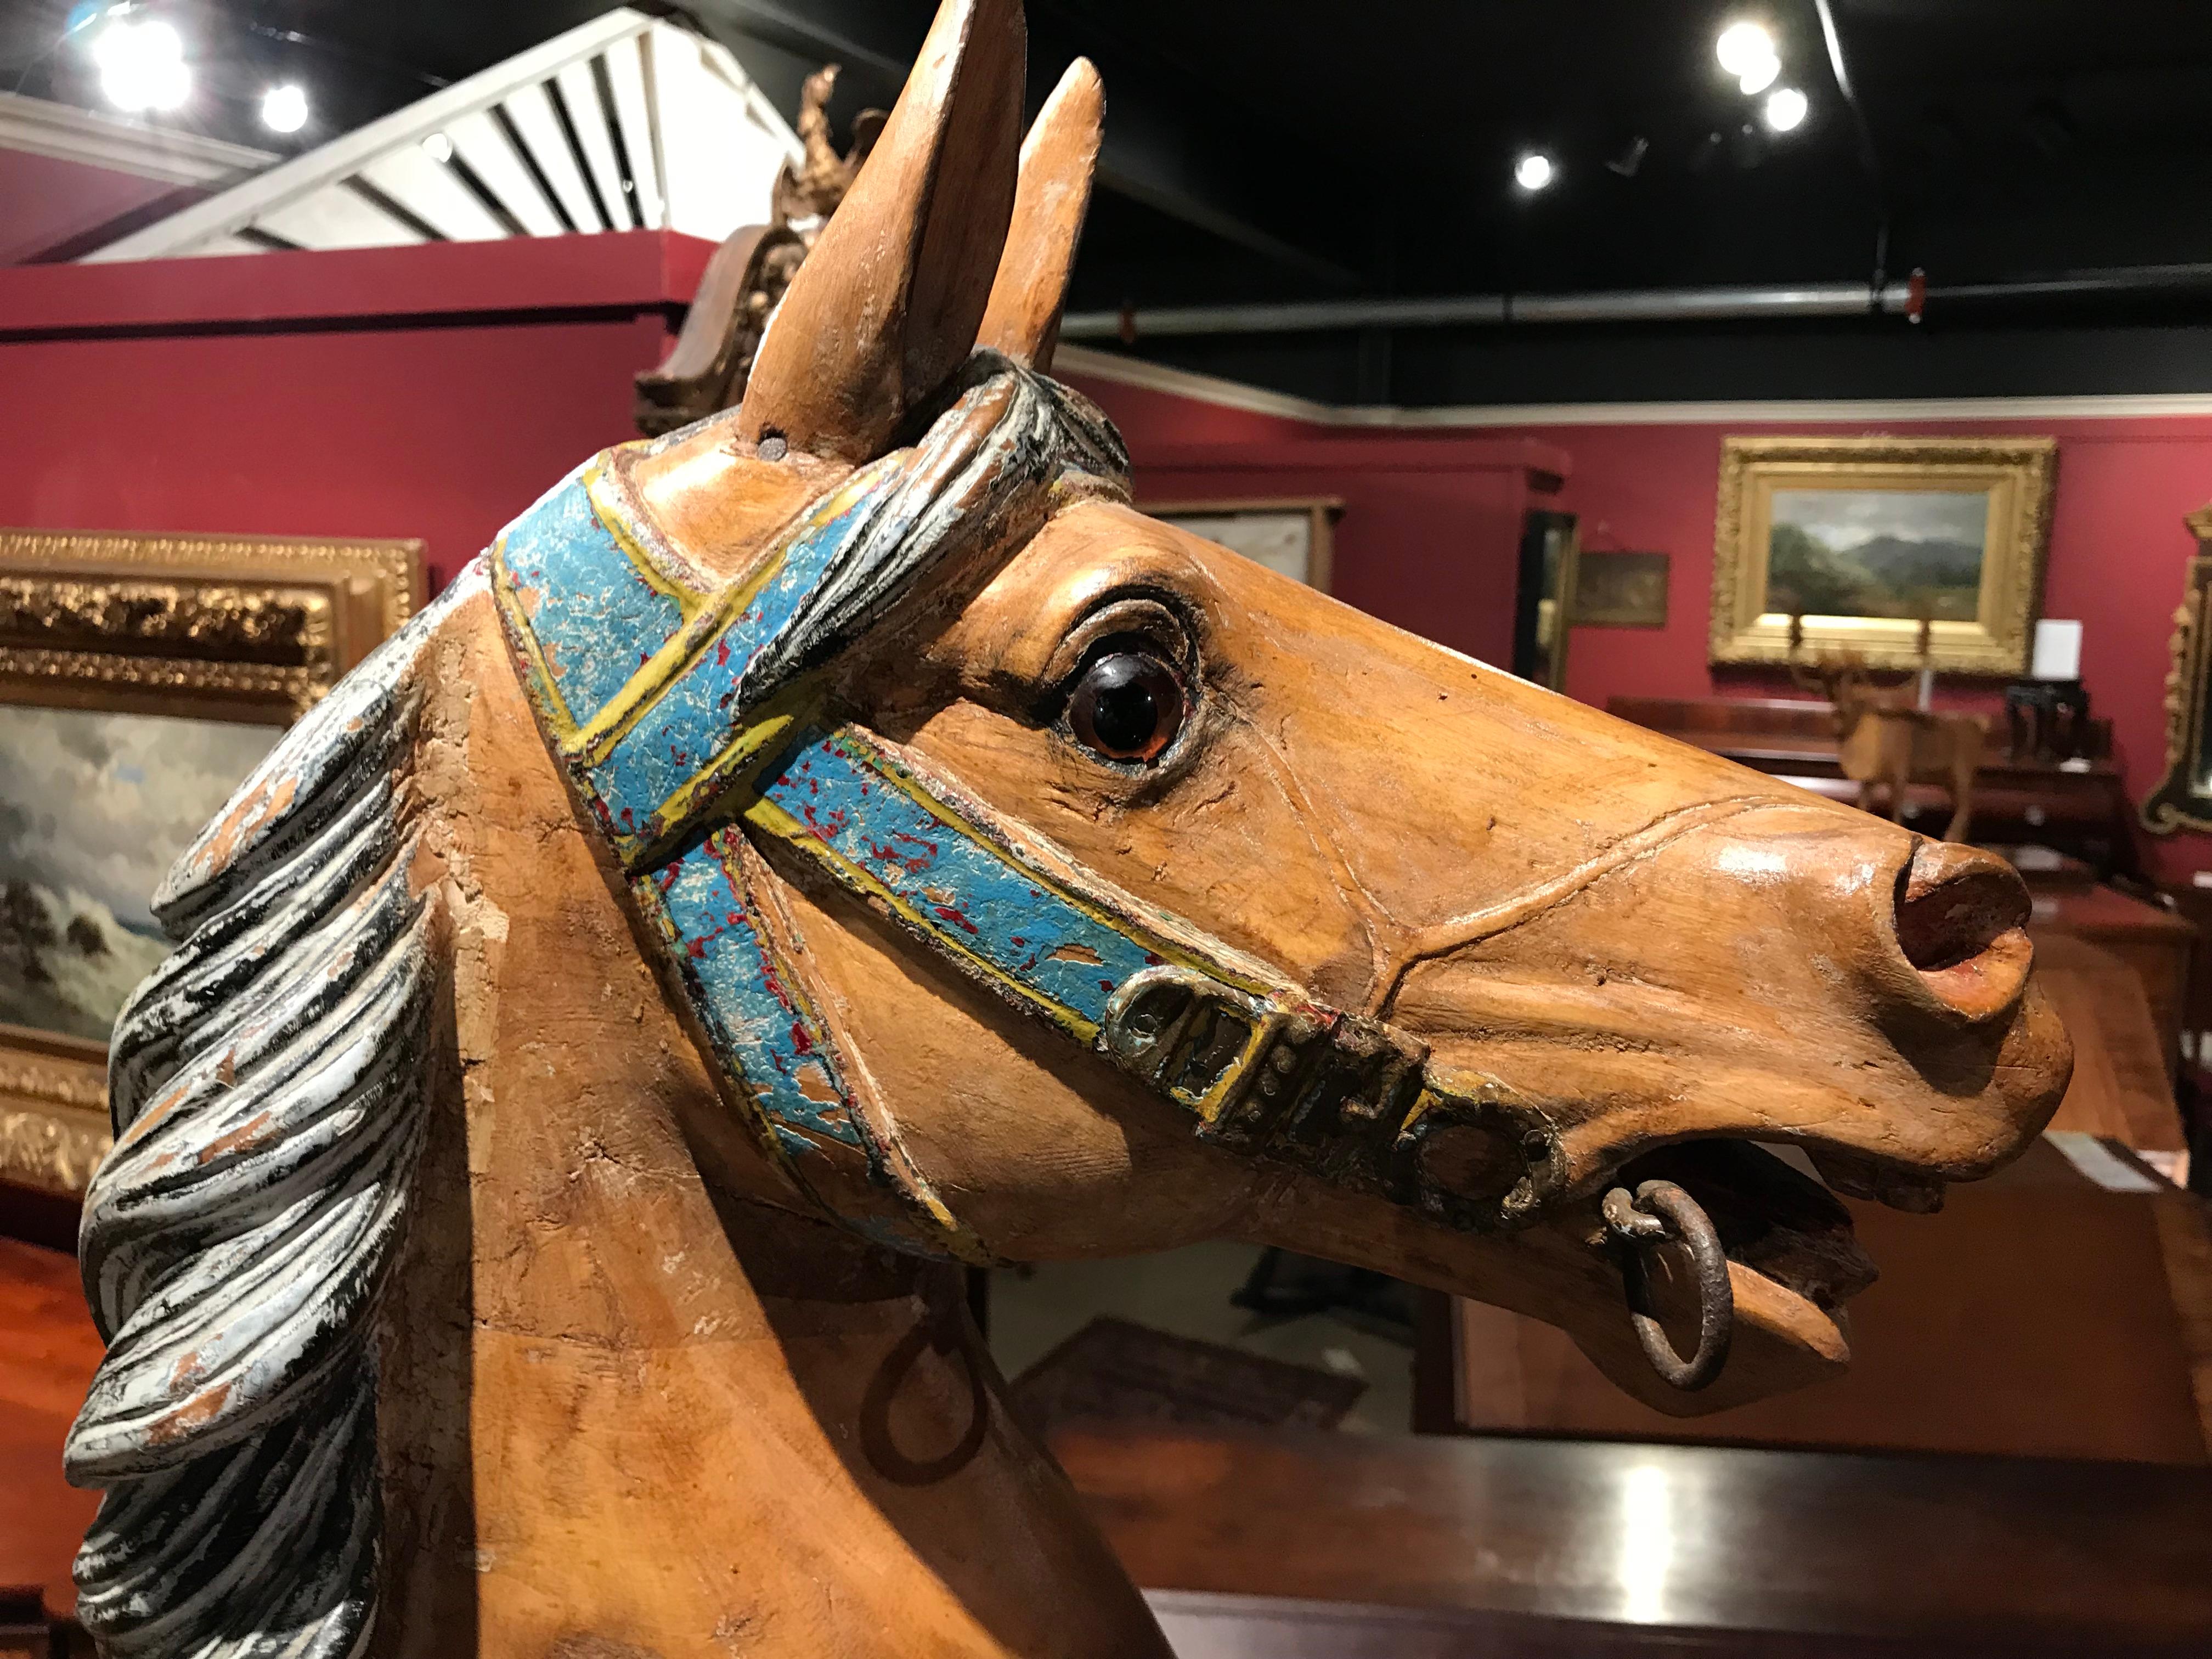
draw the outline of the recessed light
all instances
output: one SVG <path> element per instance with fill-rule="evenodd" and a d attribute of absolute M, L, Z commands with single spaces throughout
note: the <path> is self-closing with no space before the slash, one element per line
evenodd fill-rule
<path fill-rule="evenodd" d="M 1723 30 L 1716 42 L 1716 53 L 1721 67 L 1732 76 L 1743 76 L 1762 60 L 1778 57 L 1773 36 L 1763 25 L 1749 21 L 1738 21 Z"/>
<path fill-rule="evenodd" d="M 1549 155 L 1539 151 L 1529 151 L 1519 156 L 1515 163 L 1514 176 L 1517 186 L 1525 192 L 1534 193 L 1546 188 L 1553 181 L 1557 173 L 1556 164 Z"/>
<path fill-rule="evenodd" d="M 184 62 L 182 40 L 173 26 L 155 20 L 135 23 L 118 18 L 100 29 L 90 44 L 91 55 L 100 72 L 100 89 L 109 101 L 128 112 L 175 110 L 188 99 L 193 82 L 189 66 Z"/>
<path fill-rule="evenodd" d="M 1799 88 L 1783 87 L 1776 89 L 1768 98 L 1764 106 L 1764 118 L 1769 129 L 1778 133 L 1794 131 L 1806 119 L 1809 106 L 1806 95 Z"/>
<path fill-rule="evenodd" d="M 296 133 L 304 127 L 309 117 L 309 104 L 304 89 L 296 84 L 289 83 L 267 88 L 263 96 L 259 110 L 260 121 L 268 130 L 283 134 Z"/>

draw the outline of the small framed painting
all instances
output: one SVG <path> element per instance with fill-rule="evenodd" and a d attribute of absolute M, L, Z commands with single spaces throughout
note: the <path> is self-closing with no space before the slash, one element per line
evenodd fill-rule
<path fill-rule="evenodd" d="M 1714 664 L 1782 663 L 1790 659 L 1792 618 L 1802 617 L 1802 651 L 1850 650 L 1872 668 L 1918 667 L 1922 623 L 1927 623 L 1930 665 L 1939 671 L 2014 676 L 2024 674 L 2040 600 L 2056 460 L 2052 439 L 1731 438 L 1724 441 L 1717 518 L 1716 563 L 1710 656 Z"/>
<path fill-rule="evenodd" d="M 1583 548 L 1579 556 L 1572 623 L 1577 626 L 1663 629 L 1668 619 L 1670 566 L 1669 554 L 1652 551 L 1596 551 Z"/>
<path fill-rule="evenodd" d="M 1141 512 L 1220 544 L 1326 593 L 1330 588 L 1333 556 L 1333 527 L 1345 507 L 1338 498 L 1143 504 Z"/>
<path fill-rule="evenodd" d="M 108 1141 L 104 1076 L 109 1031 L 126 997 L 169 950 L 149 904 L 164 874 L 290 723 L 410 615 L 423 596 L 420 543 L 87 534 L 0 530 L 0 1180 L 70 1195 L 80 1193 Z"/>

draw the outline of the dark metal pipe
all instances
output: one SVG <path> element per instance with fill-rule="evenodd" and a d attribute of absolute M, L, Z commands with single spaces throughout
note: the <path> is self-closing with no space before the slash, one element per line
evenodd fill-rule
<path fill-rule="evenodd" d="M 1580 323 L 1651 323 L 1913 313 L 1914 283 L 1893 282 L 1878 289 L 1859 283 L 1607 291 L 1554 295 L 1488 295 L 1196 307 L 1071 313 L 1065 320 L 1061 337 L 1074 340 L 1338 331 L 1370 328 L 1412 328 Z M 2212 262 L 2092 270 L 2022 281 L 1927 286 L 1920 304 L 1926 313 L 1959 303 L 2046 301 L 2212 291 Z"/>

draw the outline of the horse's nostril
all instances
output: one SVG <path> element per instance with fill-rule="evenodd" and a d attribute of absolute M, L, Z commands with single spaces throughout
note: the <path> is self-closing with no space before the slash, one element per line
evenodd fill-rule
<path fill-rule="evenodd" d="M 1953 843 L 1922 842 L 1899 879 L 1895 921 L 1899 947 L 1928 986 L 1945 1003 L 1972 1016 L 1992 1013 L 2010 1003 L 2024 983 L 2033 951 L 2021 929 L 2032 910 L 2025 885 L 2012 867 L 1990 854 Z"/>

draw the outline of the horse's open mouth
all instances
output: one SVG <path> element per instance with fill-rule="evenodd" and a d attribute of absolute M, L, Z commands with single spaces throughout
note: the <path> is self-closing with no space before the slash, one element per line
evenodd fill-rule
<path fill-rule="evenodd" d="M 1856 1242 L 1850 1213 L 1833 1191 L 1761 1146 L 1740 1139 L 1713 1139 L 1679 1143 L 1639 1155 L 1604 1179 L 1600 1187 L 1626 1186 L 1632 1194 L 1646 1181 L 1669 1181 L 1685 1190 L 1709 1218 L 1729 1261 L 1776 1283 L 1835 1319 L 1845 1302 L 1874 1282 L 1878 1268 Z M 1918 1175 L 1873 1160 L 1820 1151 L 1811 1155 L 1829 1185 L 1858 1196 L 1877 1198 L 1909 1210 L 1927 1211 L 1941 1204 L 1942 1185 Z"/>

